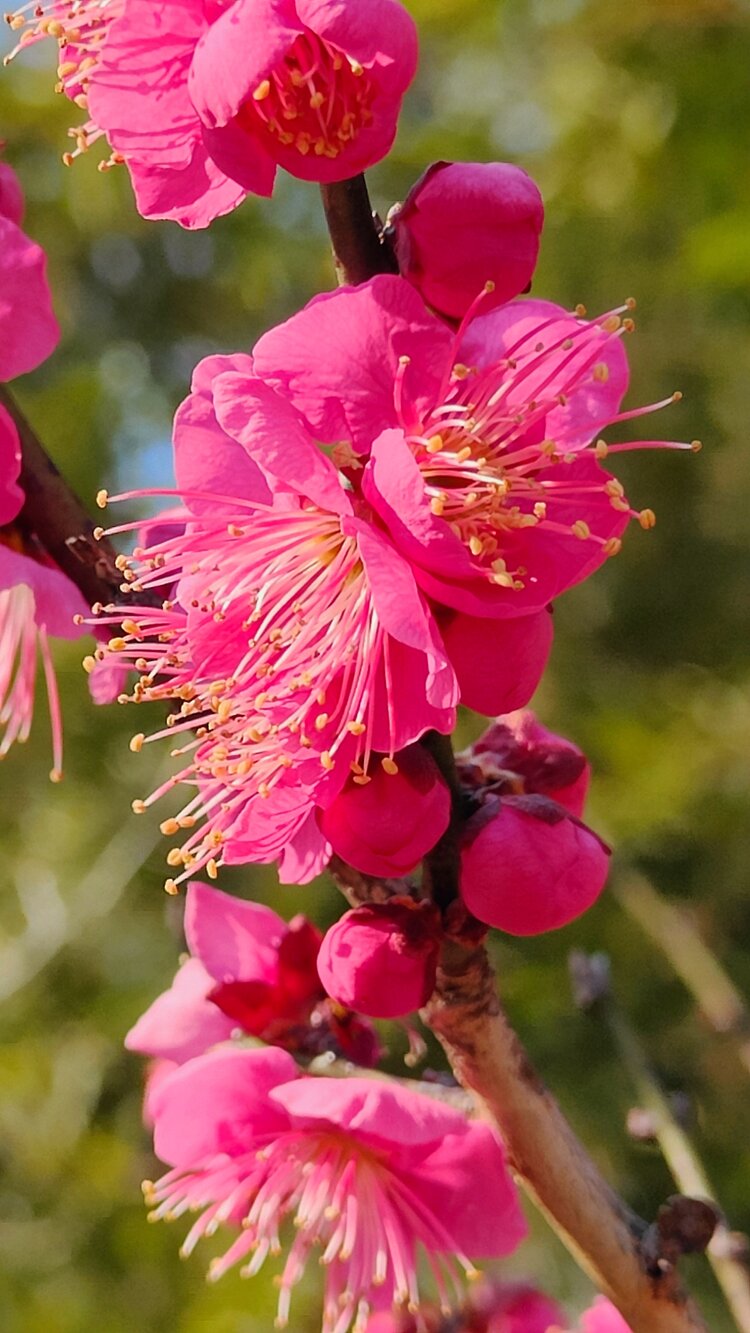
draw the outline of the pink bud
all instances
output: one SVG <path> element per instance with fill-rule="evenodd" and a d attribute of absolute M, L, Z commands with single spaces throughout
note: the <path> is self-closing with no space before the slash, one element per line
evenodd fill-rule
<path fill-rule="evenodd" d="M 4 217 L 20 227 L 24 213 L 24 196 L 18 178 L 12 168 L 4 163 L 0 162 L 0 217 Z"/>
<path fill-rule="evenodd" d="M 450 797 L 447 787 L 430 755 L 416 743 L 399 752 L 394 761 L 372 760 L 367 783 L 350 781 L 330 807 L 320 814 L 320 828 L 336 854 L 362 873 L 383 877 L 400 877 L 413 869 L 425 854 L 433 848 L 447 828 L 450 816 Z"/>
<path fill-rule="evenodd" d="M 363 1014 L 380 1018 L 397 1018 L 417 1010 L 425 1003 L 434 989 L 439 941 L 439 919 L 432 905 L 402 901 L 385 904 L 363 906 L 346 913 L 325 935 L 318 958 L 318 971 L 324 987 L 335 1000 Z"/>
<path fill-rule="evenodd" d="M 468 822 L 461 860 L 461 895 L 468 910 L 481 921 L 515 935 L 531 935 L 562 927 L 587 910 L 602 891 L 608 874 L 609 851 L 596 834 L 554 802 L 540 796 L 489 799 L 481 811 Z"/>
<path fill-rule="evenodd" d="M 509 301 L 527 288 L 535 268 L 544 213 L 542 200 L 537 186 L 522 169 L 506 163 L 437 163 L 431 165 L 410 191 L 404 203 L 393 209 L 389 218 L 395 229 L 397 255 L 402 275 L 416 287 L 430 306 L 443 315 L 459 320 L 489 281 L 495 285 L 483 309 Z"/>
<path fill-rule="evenodd" d="M 534 1288 L 523 1283 L 487 1282 L 472 1302 L 472 1309 L 482 1316 L 481 1328 L 487 1333 L 545 1333 L 554 1328 L 564 1329 L 567 1321 L 560 1307 L 548 1297 Z"/>

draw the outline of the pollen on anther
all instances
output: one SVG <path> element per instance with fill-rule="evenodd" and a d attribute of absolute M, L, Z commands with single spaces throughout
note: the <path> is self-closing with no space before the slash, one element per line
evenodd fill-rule
<path fill-rule="evenodd" d="M 639 513 L 638 517 L 641 527 L 645 530 L 652 529 L 656 523 L 656 515 L 652 509 L 646 508 Z"/>
<path fill-rule="evenodd" d="M 179 887 L 174 879 L 168 878 L 164 884 L 164 891 L 171 896 L 175 896 L 179 894 Z"/>
<path fill-rule="evenodd" d="M 139 753 L 143 746 L 145 739 L 144 733 L 137 733 L 130 739 L 129 746 L 130 750 L 134 753 Z"/>
<path fill-rule="evenodd" d="M 392 757 L 385 756 L 381 761 L 381 765 L 385 773 L 391 775 L 396 775 L 399 771 L 398 765 Z"/>
<path fill-rule="evenodd" d="M 103 488 L 97 492 L 96 499 L 96 503 L 99 508 L 103 509 L 107 507 L 108 499 L 108 491 Z"/>

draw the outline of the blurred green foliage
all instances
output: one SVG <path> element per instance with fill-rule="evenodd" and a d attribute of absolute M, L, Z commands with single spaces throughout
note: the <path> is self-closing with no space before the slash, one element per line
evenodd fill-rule
<path fill-rule="evenodd" d="M 617 468 L 637 505 L 653 505 L 660 519 L 654 533 L 631 532 L 622 556 L 557 606 L 554 660 L 536 704 L 543 719 L 587 748 L 596 769 L 590 817 L 617 848 L 613 884 L 633 864 L 692 913 L 739 987 L 750 993 L 747 795 L 750 778 L 750 541 L 747 518 L 750 502 L 750 177 L 747 140 L 750 8 L 739 0 L 410 0 L 423 38 L 421 75 L 408 100 L 395 152 L 370 178 L 374 201 L 383 213 L 433 157 L 517 160 L 541 182 L 548 216 L 535 293 L 601 311 L 633 293 L 639 300 L 639 330 L 630 343 L 635 404 L 682 389 L 686 400 L 654 421 L 654 433 L 706 440 L 702 455 L 631 455 Z M 140 1121 L 140 1067 L 121 1050 L 123 1033 L 172 975 L 180 945 L 180 905 L 165 899 L 155 825 L 130 816 L 130 800 L 148 790 L 163 756 L 129 753 L 130 710 L 92 708 L 79 664 L 79 644 L 56 652 L 66 716 L 66 782 L 48 787 L 49 747 L 41 698 L 32 739 L 2 769 L 3 896 L 0 906 L 0 995 L 4 1001 L 0 1074 L 0 1325 L 5 1333 L 204 1333 L 261 1333 L 271 1327 L 274 1296 L 270 1279 L 205 1286 L 206 1248 L 184 1266 L 176 1259 L 181 1227 L 146 1227 L 138 1183 L 156 1169 Z M 65 129 L 76 109 L 51 94 L 55 52 L 37 47 L 0 80 L 0 132 L 28 193 L 28 229 L 47 247 L 64 337 L 53 361 L 15 387 L 31 419 L 77 490 L 170 481 L 169 423 L 197 358 L 213 350 L 240 350 L 333 279 L 316 190 L 284 178 L 272 203 L 252 203 L 197 235 L 137 218 L 124 170 L 101 177 L 90 159 L 62 168 Z M 535 1059 L 599 1162 L 637 1210 L 650 1217 L 672 1187 L 658 1152 L 630 1142 L 623 1121 L 634 1095 L 603 1027 L 576 1012 L 565 977 L 570 947 L 608 950 L 621 997 L 667 1087 L 687 1091 L 695 1107 L 694 1136 L 733 1226 L 750 1230 L 747 1081 L 733 1036 L 712 1034 L 662 957 L 623 912 L 613 891 L 583 920 L 561 933 L 532 941 L 495 941 L 503 994 Z M 535 1220 L 532 1240 L 507 1270 L 528 1273 L 577 1310 L 589 1299 L 586 1284 L 543 1224 Z M 287 916 L 301 909 L 325 924 L 340 908 L 331 887 L 279 891 L 269 870 L 229 875 L 222 885 L 271 901 Z M 716 1333 L 731 1329 L 704 1260 L 689 1266 Z M 314 1277 L 295 1305 L 295 1329 L 320 1328 Z M 403 1053 L 403 1038 L 393 1033 L 394 1068 Z"/>

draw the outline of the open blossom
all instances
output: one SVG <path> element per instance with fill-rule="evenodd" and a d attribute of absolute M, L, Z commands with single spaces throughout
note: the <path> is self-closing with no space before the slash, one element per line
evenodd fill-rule
<path fill-rule="evenodd" d="M 220 1049 L 187 1063 L 162 1079 L 151 1101 L 156 1154 L 172 1168 L 158 1182 L 144 1186 L 154 1219 L 177 1217 L 190 1210 L 200 1212 L 181 1250 L 189 1254 L 201 1238 L 225 1223 L 243 1228 L 228 1250 L 211 1264 L 210 1275 L 216 1279 L 238 1262 L 248 1277 L 259 1271 L 269 1253 L 279 1252 L 282 1222 L 294 1219 L 295 1229 L 279 1280 L 278 1327 L 288 1326 L 292 1294 L 314 1250 L 322 1258 L 326 1280 L 322 1333 L 363 1333 L 373 1308 L 420 1303 L 417 1268 L 420 1251 L 425 1253 L 441 1295 L 448 1301 L 460 1297 L 462 1272 L 473 1273 L 472 1258 L 505 1255 L 517 1246 L 526 1228 L 499 1142 L 487 1125 L 467 1122 L 457 1111 L 402 1087 L 371 1079 L 330 1080 L 298 1076 L 293 1059 L 283 1051 Z"/>
<path fill-rule="evenodd" d="M 385 774 L 398 773 L 397 753 L 431 728 L 448 733 L 454 726 L 457 685 L 434 622 L 404 558 L 361 513 L 330 460 L 320 453 L 293 408 L 252 374 L 249 358 L 213 358 L 197 372 L 194 393 L 177 415 L 175 434 L 176 477 L 191 520 L 170 538 L 137 550 L 131 561 L 122 561 L 132 592 L 127 611 L 109 607 L 99 621 L 123 626 L 110 643 L 110 650 L 141 673 L 133 697 L 138 701 L 175 699 L 178 709 L 158 736 L 170 737 L 184 763 L 175 776 L 137 808 L 141 810 L 182 781 L 191 787 L 190 798 L 162 830 L 185 837 L 167 860 L 180 871 L 170 890 L 204 866 L 214 876 L 218 864 L 279 860 L 285 882 L 305 882 L 321 871 L 331 851 L 317 824 L 316 811 L 332 802 L 352 775 L 365 782 L 375 754 Z M 138 603 L 138 589 L 170 590 L 161 607 Z"/>
<path fill-rule="evenodd" d="M 358 1012 L 377 1018 L 399 1018 L 422 1008 L 434 990 L 440 939 L 440 918 L 431 903 L 397 899 L 385 904 L 367 904 L 347 912 L 326 932 L 318 958 L 318 973 L 329 995 Z"/>
<path fill-rule="evenodd" d="M 381 877 L 398 877 L 408 874 L 437 843 L 447 828 L 450 816 L 450 795 L 446 784 L 432 758 L 421 745 L 412 745 L 397 754 L 398 773 L 390 774 L 379 765 L 375 766 L 368 784 L 351 779 L 337 797 L 319 816 L 320 828 L 336 854 L 363 873 Z"/>
<path fill-rule="evenodd" d="M 544 212 L 541 196 L 535 182 L 520 168 L 503 162 L 473 163 L 433 162 L 412 188 L 403 203 L 392 208 L 387 220 L 393 230 L 400 273 L 412 283 L 431 307 L 444 315 L 460 321 L 486 283 L 493 286 L 486 305 L 500 305 L 523 292 L 530 283 L 537 259 Z"/>
<path fill-rule="evenodd" d="M 505 617 L 541 610 L 557 595 L 589 575 L 620 548 L 621 535 L 633 515 L 647 528 L 655 521 L 649 509 L 637 515 L 624 496 L 622 485 L 602 468 L 600 459 L 619 450 L 656 444 L 606 446 L 598 437 L 607 426 L 652 409 L 619 410 L 629 377 L 622 336 L 632 328 L 631 303 L 594 321 L 545 301 L 521 300 L 478 315 L 469 311 L 456 335 L 426 310 L 418 293 L 403 278 L 382 275 L 361 286 L 317 296 L 304 310 L 262 337 L 254 350 L 255 373 L 290 396 L 318 438 L 347 448 L 353 475 L 391 537 L 412 564 L 421 587 L 435 602 L 472 616 Z"/>
<path fill-rule="evenodd" d="M 201 227 L 237 206 L 249 193 L 271 196 L 277 166 L 304 180 L 331 181 L 352 177 L 384 157 L 393 142 L 401 100 L 417 69 L 416 26 L 398 0 L 213 0 L 76 0 L 71 4 L 53 0 L 36 8 L 21 44 L 41 35 L 57 36 L 61 46 L 60 86 L 80 105 L 88 106 L 91 119 L 74 133 L 79 142 L 72 158 L 104 134 L 113 152 L 110 162 L 125 161 L 130 172 L 140 212 L 146 217 L 172 218 L 189 227 Z"/>

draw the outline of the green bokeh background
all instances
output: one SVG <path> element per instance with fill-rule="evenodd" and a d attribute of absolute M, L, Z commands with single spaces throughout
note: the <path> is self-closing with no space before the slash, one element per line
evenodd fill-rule
<path fill-rule="evenodd" d="M 683 389 L 686 399 L 653 422 L 654 433 L 706 441 L 702 455 L 630 454 L 616 465 L 636 505 L 652 505 L 660 520 L 653 533 L 630 532 L 623 555 L 559 604 L 553 661 L 536 703 L 542 719 L 586 747 L 596 768 L 589 816 L 616 846 L 614 887 L 636 866 L 670 899 L 686 908 L 741 990 L 750 992 L 747 796 L 750 773 L 749 626 L 750 178 L 748 146 L 750 7 L 739 0 L 409 0 L 422 32 L 422 73 L 408 98 L 395 153 L 370 175 L 374 203 L 385 212 L 431 158 L 506 158 L 531 170 L 546 196 L 547 222 L 534 293 L 598 312 L 633 294 L 639 301 L 638 332 L 630 342 L 634 405 Z M 144 721 L 125 708 L 95 709 L 89 701 L 78 645 L 59 645 L 56 657 L 65 707 L 66 782 L 48 786 L 49 741 L 42 698 L 31 741 L 8 758 L 1 772 L 2 890 L 0 905 L 0 1326 L 4 1333 L 262 1333 L 272 1327 L 274 1292 L 269 1278 L 204 1284 L 209 1245 L 183 1265 L 176 1256 L 183 1226 L 146 1226 L 138 1183 L 156 1169 L 140 1119 L 141 1069 L 121 1048 L 124 1031 L 170 979 L 181 947 L 179 905 L 164 897 L 156 823 L 130 816 L 130 801 L 150 789 L 164 755 L 129 753 L 127 739 Z M 52 47 L 31 52 L 0 79 L 0 132 L 28 193 L 27 229 L 46 246 L 64 338 L 53 360 L 16 386 L 18 397 L 60 466 L 87 499 L 100 487 L 169 482 L 169 422 L 199 356 L 242 348 L 333 280 L 316 189 L 282 178 L 273 202 L 252 202 L 200 234 L 138 219 L 124 170 L 99 176 L 94 159 L 63 169 L 64 132 L 75 110 L 52 94 Z M 733 1227 L 750 1230 L 749 1082 L 736 1036 L 713 1033 L 663 957 L 609 892 L 584 920 L 546 939 L 496 942 L 503 996 L 535 1059 L 599 1163 L 637 1210 L 650 1218 L 673 1187 L 657 1150 L 630 1141 L 623 1124 L 634 1093 L 603 1026 L 575 1010 L 567 980 L 567 954 L 574 947 L 609 951 L 619 994 L 665 1084 L 692 1099 L 694 1137 Z M 589 1287 L 538 1219 L 531 1240 L 506 1271 L 531 1275 L 577 1311 L 589 1300 Z M 250 870 L 221 884 L 273 903 L 286 917 L 302 909 L 324 924 L 340 910 L 332 888 L 278 889 L 270 872 Z M 696 1259 L 688 1268 L 716 1333 L 731 1330 L 706 1263 Z M 294 1329 L 320 1329 L 315 1271 L 294 1307 Z M 394 1069 L 405 1043 L 393 1032 Z"/>

